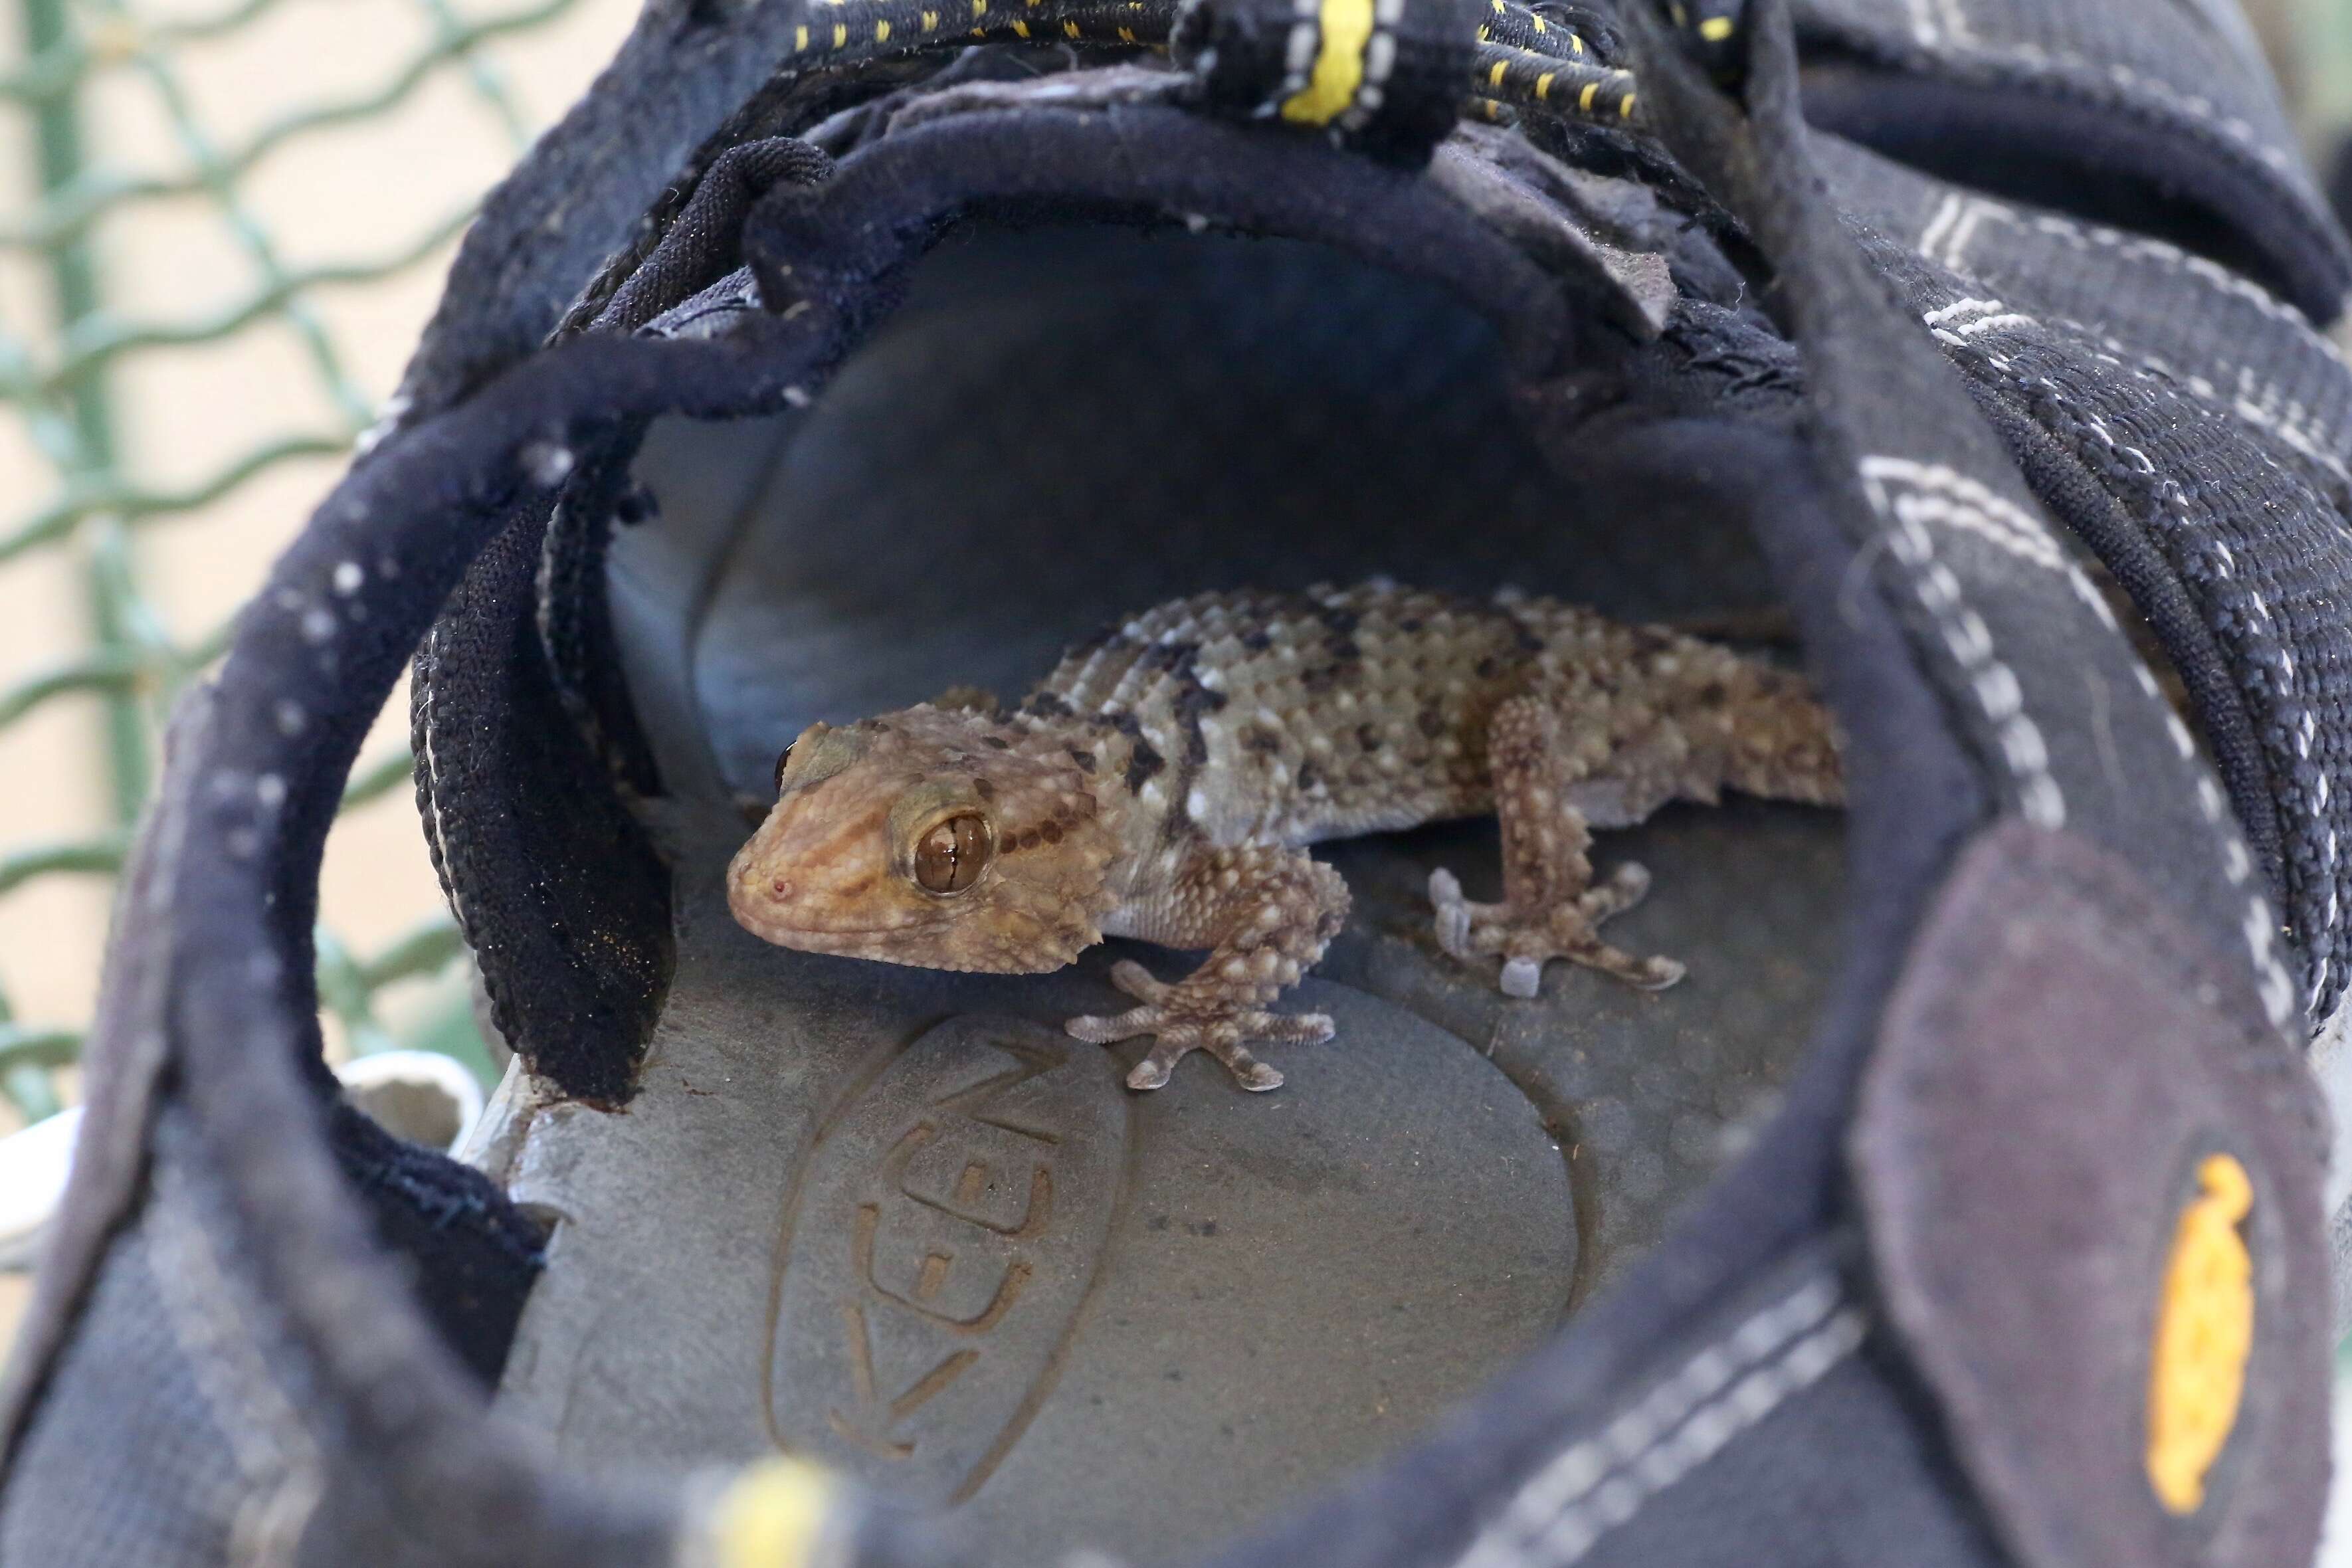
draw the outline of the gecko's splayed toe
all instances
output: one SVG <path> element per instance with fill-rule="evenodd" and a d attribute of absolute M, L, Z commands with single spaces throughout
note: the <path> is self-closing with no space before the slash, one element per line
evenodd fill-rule
<path fill-rule="evenodd" d="M 1475 956 L 1469 944 L 1473 912 L 1455 876 L 1450 871 L 1440 868 L 1431 873 L 1427 890 L 1434 911 L 1433 933 L 1440 949 L 1456 959 L 1468 960 Z"/>
<path fill-rule="evenodd" d="M 1601 921 L 1632 908 L 1648 892 L 1652 879 L 1644 868 L 1628 863 L 1602 882 L 1549 907 L 1474 902 L 1464 896 L 1457 878 L 1443 868 L 1432 873 L 1429 889 L 1433 912 L 1433 933 L 1442 951 L 1475 968 L 1499 954 L 1498 989 L 1514 999 L 1532 999 L 1539 994 L 1543 964 L 1558 958 L 1602 972 L 1638 990 L 1662 991 L 1683 980 L 1687 969 L 1679 961 L 1661 956 L 1635 957 L 1602 941 L 1597 932 Z"/>
<path fill-rule="evenodd" d="M 1507 995 L 1518 999 L 1532 999 L 1539 994 L 1540 985 L 1541 963 L 1533 958 L 1515 957 L 1506 961 L 1502 966 L 1499 977 L 1499 989 Z"/>
<path fill-rule="evenodd" d="M 1277 1015 L 1237 998 L 1222 987 L 1191 981 L 1171 984 L 1156 980 L 1141 964 L 1123 960 L 1113 967 L 1111 977 L 1119 989 L 1140 999 L 1142 1005 L 1115 1016 L 1083 1016 L 1068 1019 L 1065 1026 L 1072 1037 L 1096 1044 L 1108 1044 L 1142 1036 L 1154 1037 L 1153 1048 L 1126 1077 L 1129 1087 L 1141 1091 L 1160 1088 L 1168 1081 L 1177 1062 L 1195 1050 L 1205 1051 L 1225 1065 L 1242 1089 L 1263 1092 L 1281 1086 L 1285 1075 L 1255 1058 L 1244 1042 L 1321 1043 L 1331 1038 L 1336 1027 L 1328 1015 Z"/>
<path fill-rule="evenodd" d="M 1265 1092 L 1283 1086 L 1285 1075 L 1236 1044 L 1222 1049 L 1201 1043 L 1182 1043 L 1164 1038 L 1126 1075 L 1125 1082 L 1129 1089 L 1143 1091 L 1160 1089 L 1170 1080 L 1176 1062 L 1195 1048 L 1210 1048 L 1228 1068 L 1239 1087 L 1251 1092 Z"/>

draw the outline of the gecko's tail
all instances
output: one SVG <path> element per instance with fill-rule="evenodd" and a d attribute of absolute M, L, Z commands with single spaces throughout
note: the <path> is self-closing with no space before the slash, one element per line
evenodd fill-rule
<path fill-rule="evenodd" d="M 1769 667 L 1751 666 L 1759 685 L 1738 704 L 1725 782 L 1731 788 L 1763 797 L 1826 805 L 1843 805 L 1844 797 L 1841 757 L 1842 744 L 1833 718 L 1801 676 Z"/>

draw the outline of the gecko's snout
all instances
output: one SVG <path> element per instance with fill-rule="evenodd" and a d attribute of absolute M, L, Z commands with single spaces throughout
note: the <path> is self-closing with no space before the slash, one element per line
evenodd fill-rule
<path fill-rule="evenodd" d="M 990 835 L 964 825 L 965 814 L 950 811 L 938 825 L 919 813 L 912 824 L 899 820 L 926 801 L 923 775 L 886 754 L 860 759 L 836 742 L 849 731 L 803 736 L 791 753 L 784 793 L 730 866 L 726 882 L 728 904 L 738 923 L 766 942 L 797 950 L 936 965 L 938 937 L 926 933 L 946 922 L 948 903 L 973 888 L 986 866 Z"/>
<path fill-rule="evenodd" d="M 1033 744 L 1027 731 L 969 711 L 921 705 L 844 727 L 812 726 L 802 733 L 781 765 L 779 799 L 732 863 L 725 885 L 736 921 L 764 941 L 793 949 L 963 972 L 1032 973 L 1060 967 L 1101 936 L 1097 919 L 1116 900 L 1108 870 L 1125 850 L 1115 821 L 1103 816 L 1076 758 L 1066 746 Z"/>
<path fill-rule="evenodd" d="M 821 891 L 806 874 L 807 847 L 800 842 L 793 824 L 776 819 L 784 813 L 773 812 L 736 855 L 725 879 L 728 904 L 738 922 L 764 940 L 788 946 L 804 946 L 808 927 L 823 924 Z"/>

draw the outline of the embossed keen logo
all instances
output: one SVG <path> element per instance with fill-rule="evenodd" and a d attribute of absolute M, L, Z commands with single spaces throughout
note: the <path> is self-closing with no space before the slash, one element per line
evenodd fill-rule
<path fill-rule="evenodd" d="M 2224 1153 L 2202 1159 L 2197 1172 L 2199 1190 L 2179 1215 L 2167 1263 L 2153 1347 L 2146 1462 L 2149 1481 L 2163 1507 L 2176 1515 L 2193 1513 L 2204 1501 L 2207 1474 L 2226 1445 L 2238 1417 L 2256 1317 L 2251 1256 L 2240 1228 L 2252 1209 L 2252 1185 L 2242 1163 Z"/>
<path fill-rule="evenodd" d="M 814 1451 L 907 1497 L 942 1504 L 970 1497 L 1017 1440 L 1049 1387 L 1104 1246 L 1124 1163 L 1129 1110 L 1105 1053 L 1078 1047 L 1027 1023 L 960 1019 L 936 1027 L 898 1056 L 818 1136 L 789 1207 L 771 1336 L 768 1401 L 772 1435 L 786 1448 Z"/>

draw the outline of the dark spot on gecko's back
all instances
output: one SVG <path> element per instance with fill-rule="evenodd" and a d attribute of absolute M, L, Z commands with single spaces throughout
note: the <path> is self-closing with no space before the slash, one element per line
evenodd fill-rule
<path fill-rule="evenodd" d="M 1271 647 L 1273 639 L 1271 632 L 1266 628 L 1261 626 L 1243 636 L 1240 640 L 1242 647 L 1252 652 L 1263 652 Z"/>
<path fill-rule="evenodd" d="M 1270 754 L 1279 752 L 1282 746 L 1281 736 L 1259 725 L 1251 725 L 1244 728 L 1240 734 L 1239 742 L 1244 751 L 1255 754 Z"/>
<path fill-rule="evenodd" d="M 1010 749 L 1010 742 L 998 735 L 982 736 L 982 743 L 996 751 L 1006 751 Z"/>
<path fill-rule="evenodd" d="M 1126 786 L 1131 791 L 1139 791 L 1143 784 L 1166 768 L 1165 759 L 1147 742 L 1137 741 L 1134 745 L 1126 773 Z"/>
<path fill-rule="evenodd" d="M 1082 772 L 1090 775 L 1095 773 L 1097 765 L 1097 758 L 1092 752 L 1069 747 L 1068 754 Z"/>
<path fill-rule="evenodd" d="M 993 799 L 996 790 L 992 781 L 983 776 L 975 776 L 971 781 L 973 791 L 983 801 Z"/>
<path fill-rule="evenodd" d="M 1382 738 L 1380 728 L 1376 723 L 1369 721 L 1359 725 L 1357 731 L 1358 742 L 1362 750 L 1368 752 L 1380 751 L 1382 742 Z"/>
<path fill-rule="evenodd" d="M 1189 680 L 1175 695 L 1171 705 L 1179 718 L 1190 719 L 1201 714 L 1220 711 L 1229 704 L 1227 694 L 1213 689 L 1194 679 Z"/>
<path fill-rule="evenodd" d="M 1507 617 L 1517 647 L 1523 653 L 1535 654 L 1542 652 L 1546 645 L 1542 637 L 1522 619 L 1516 616 Z"/>
<path fill-rule="evenodd" d="M 1063 837 L 1063 830 L 1057 822 L 1048 821 L 1038 830 L 1044 841 L 1048 844 L 1059 844 Z"/>
<path fill-rule="evenodd" d="M 1490 655 L 1481 658 L 1475 668 L 1475 672 L 1480 679 L 1493 680 L 1499 676 L 1501 669 L 1500 661 L 1495 657 Z"/>
<path fill-rule="evenodd" d="M 1186 731 L 1186 762 L 1196 767 L 1207 760 L 1207 746 L 1202 724 L 1202 714 L 1219 711 L 1227 706 L 1228 700 L 1224 694 L 1208 689 L 1188 674 L 1186 680 L 1175 695 L 1171 704 L 1175 717 Z"/>
<path fill-rule="evenodd" d="M 1321 786 L 1323 776 L 1316 762 L 1309 760 L 1301 763 L 1297 773 L 1297 787 L 1302 792 L 1312 792 Z"/>
<path fill-rule="evenodd" d="M 1443 734 L 1446 727 L 1444 716 L 1441 708 L 1433 703 L 1422 709 L 1417 717 L 1416 723 L 1420 731 L 1424 737 L 1434 740 Z"/>
<path fill-rule="evenodd" d="M 1300 672 L 1299 682 L 1309 694 L 1321 695 L 1335 690 L 1346 675 L 1345 667 L 1339 665 L 1317 666 Z"/>
<path fill-rule="evenodd" d="M 1114 731 L 1131 738 L 1139 737 L 1141 733 L 1141 722 L 1132 712 L 1121 712 L 1107 716 L 1106 721 Z"/>
<path fill-rule="evenodd" d="M 1147 670 L 1160 670 L 1188 675 L 1197 661 L 1201 649 L 1198 642 L 1158 643 L 1143 651 L 1136 661 L 1138 667 Z"/>
<path fill-rule="evenodd" d="M 1319 608 L 1319 616 L 1325 626 L 1335 635 L 1344 637 L 1351 634 L 1360 626 L 1360 617 L 1356 612 L 1342 607 L 1326 605 Z"/>
<path fill-rule="evenodd" d="M 1068 703 L 1059 696 L 1047 691 L 1036 691 L 1028 696 L 1022 705 L 1024 712 L 1039 717 L 1053 718 L 1066 718 L 1072 716 L 1073 710 Z"/>
<path fill-rule="evenodd" d="M 1399 630 L 1405 635 L 1417 635 L 1424 629 L 1424 622 L 1418 617 L 1407 617 L 1401 620 L 1398 624 Z"/>

